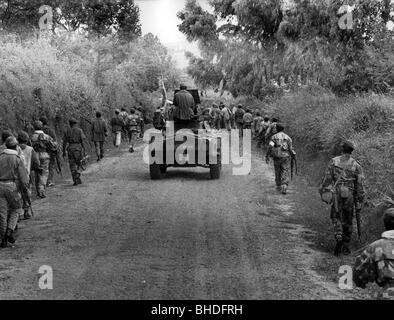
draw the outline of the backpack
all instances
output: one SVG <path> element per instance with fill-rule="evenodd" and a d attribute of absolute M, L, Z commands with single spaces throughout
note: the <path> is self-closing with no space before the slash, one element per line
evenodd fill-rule
<path fill-rule="evenodd" d="M 47 152 L 51 154 L 56 155 L 58 152 L 58 146 L 56 142 L 55 142 L 51 139 L 46 139 L 43 133 L 39 133 L 37 140 L 32 142 L 34 150 L 39 153 L 42 152 Z"/>
<path fill-rule="evenodd" d="M 133 115 L 129 115 L 127 119 L 127 123 L 129 127 L 133 127 L 138 126 L 138 116 Z"/>

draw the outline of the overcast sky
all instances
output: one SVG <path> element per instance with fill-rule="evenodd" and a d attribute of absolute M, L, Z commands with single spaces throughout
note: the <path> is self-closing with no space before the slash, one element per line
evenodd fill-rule
<path fill-rule="evenodd" d="M 163 43 L 185 42 L 186 40 L 183 34 L 178 31 L 177 25 L 180 24 L 180 20 L 175 15 L 184 8 L 186 0 L 136 0 L 136 2 L 140 8 L 140 14 L 143 34 L 150 32 L 158 36 Z M 207 7 L 207 0 L 199 0 L 203 7 Z"/>

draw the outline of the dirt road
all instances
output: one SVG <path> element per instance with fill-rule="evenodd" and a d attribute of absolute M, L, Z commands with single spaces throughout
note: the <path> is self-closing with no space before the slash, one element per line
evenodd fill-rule
<path fill-rule="evenodd" d="M 248 176 L 232 176 L 230 166 L 224 166 L 221 180 L 210 180 L 207 169 L 170 169 L 165 180 L 150 181 L 147 165 L 142 160 L 142 146 L 132 155 L 125 149 L 99 163 L 91 165 L 83 176 L 84 185 L 72 188 L 70 180 L 51 189 L 47 199 L 34 201 L 36 219 L 21 223 L 18 241 L 15 247 L 0 251 L 0 299 L 11 299 L 176 299 L 338 299 L 351 297 L 338 290 L 335 282 L 327 280 L 312 269 L 324 254 L 310 247 L 302 234 L 312 232 L 290 221 L 291 217 L 298 214 L 295 204 L 297 193 L 294 186 L 287 197 L 278 194 L 273 185 L 273 169 L 266 165 L 258 154 L 253 154 L 252 171 Z M 53 267 L 53 290 L 40 290 L 38 270 L 43 264 Z"/>

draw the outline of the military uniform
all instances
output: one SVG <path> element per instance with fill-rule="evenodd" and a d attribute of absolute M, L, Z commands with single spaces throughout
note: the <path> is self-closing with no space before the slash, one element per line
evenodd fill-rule
<path fill-rule="evenodd" d="M 282 132 L 280 132 L 272 136 L 267 153 L 267 157 L 271 156 L 274 161 L 275 175 L 275 179 L 276 185 L 278 190 L 281 189 L 282 193 L 286 193 L 290 181 L 291 167 L 291 157 L 295 153 L 293 149 L 292 140 L 288 135 Z"/>
<path fill-rule="evenodd" d="M 33 134 L 31 138 L 32 145 L 34 149 L 37 153 L 39 158 L 40 163 L 41 171 L 36 171 L 35 179 L 37 195 L 42 198 L 45 198 L 45 192 L 48 180 L 49 172 L 50 155 L 50 151 L 48 147 L 49 145 L 56 146 L 56 144 L 50 136 L 46 134 L 41 130 L 36 130 Z"/>
<path fill-rule="evenodd" d="M 98 160 L 101 160 L 104 156 L 104 144 L 106 139 L 107 133 L 107 128 L 106 124 L 104 120 L 100 118 L 97 119 L 92 122 L 91 133 L 91 135 L 93 143 L 94 143 L 97 157 Z"/>
<path fill-rule="evenodd" d="M 115 147 L 119 147 L 121 143 L 121 134 L 124 126 L 124 122 L 122 117 L 119 115 L 117 115 L 111 119 L 111 124 L 113 136 L 113 143 Z"/>
<path fill-rule="evenodd" d="M 54 173 L 56 169 L 56 155 L 51 153 L 50 154 L 50 158 L 49 162 L 48 173 L 47 186 L 49 186 L 53 185 L 53 181 Z M 44 125 L 43 128 L 44 133 L 48 135 L 56 142 L 57 140 L 55 131 L 47 125 Z"/>
<path fill-rule="evenodd" d="M 353 279 L 356 285 L 363 288 L 370 282 L 375 282 L 380 286 L 386 289 L 394 288 L 394 230 L 388 231 L 382 234 L 382 239 L 371 244 L 364 250 L 362 254 L 357 257 L 353 269 Z M 394 296 L 390 298 L 394 300 Z"/>
<path fill-rule="evenodd" d="M 355 202 L 362 203 L 364 199 L 365 192 L 363 182 L 364 178 L 362 168 L 360 164 L 348 154 L 345 154 L 332 159 L 326 170 L 325 175 L 321 184 L 320 189 L 321 191 L 335 187 L 334 191 L 337 196 L 332 205 L 331 212 L 331 218 L 334 228 L 335 237 L 337 241 L 337 244 L 343 242 L 346 251 L 348 251 L 348 244 L 350 243 L 353 230 L 353 221 Z"/>
<path fill-rule="evenodd" d="M 82 183 L 80 178 L 81 174 L 81 170 L 80 165 L 85 153 L 86 148 L 85 147 L 85 143 L 86 139 L 85 135 L 81 129 L 77 127 L 71 127 L 66 130 L 63 140 L 63 156 L 67 151 L 69 163 L 72 178 L 75 186 Z"/>
<path fill-rule="evenodd" d="M 22 206 L 22 198 L 20 193 L 20 189 L 26 190 L 27 185 L 29 181 L 28 180 L 27 171 L 22 160 L 18 155 L 18 151 L 6 149 L 0 153 L 0 237 L 2 241 L 1 247 L 5 247 L 8 241 L 12 243 L 15 241 L 12 236 L 18 221 L 19 215 L 19 210 Z M 7 138 L 7 142 L 11 138 L 15 139 L 15 146 L 17 142 L 14 137 Z"/>

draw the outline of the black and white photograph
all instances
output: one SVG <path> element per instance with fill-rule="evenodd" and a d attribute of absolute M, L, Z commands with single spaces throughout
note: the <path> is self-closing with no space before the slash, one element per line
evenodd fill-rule
<path fill-rule="evenodd" d="M 345 300 L 370 301 L 394 300 L 394 0 L 0 0 L 0 300 L 73 300 L 148 301 L 138 319 L 207 318 L 251 319 L 249 302 Z"/>

